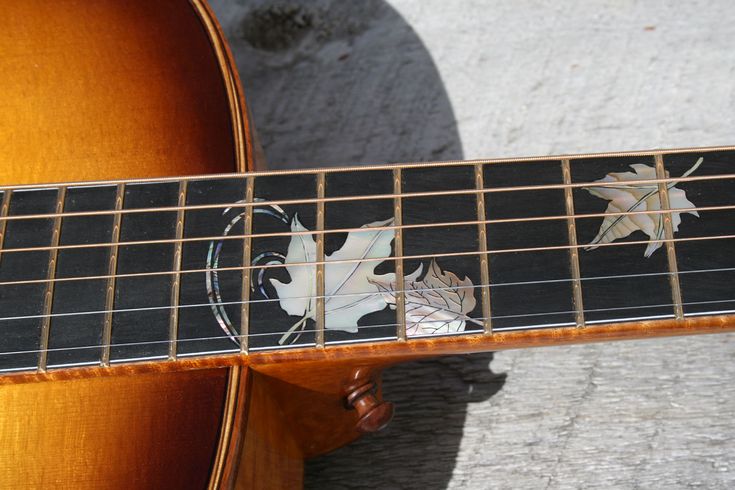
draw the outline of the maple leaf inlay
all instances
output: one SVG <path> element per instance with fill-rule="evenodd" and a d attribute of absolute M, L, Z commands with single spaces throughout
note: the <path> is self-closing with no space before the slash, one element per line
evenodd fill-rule
<path fill-rule="evenodd" d="M 348 234 L 342 248 L 325 257 L 324 271 L 325 283 L 324 307 L 325 328 L 353 333 L 358 332 L 358 321 L 365 315 L 390 307 L 396 309 L 396 273 L 376 274 L 375 269 L 386 259 L 391 255 L 391 243 L 394 238 L 393 219 L 366 224 Z M 474 287 L 469 277 L 461 281 L 453 272 L 443 271 L 433 259 L 429 268 L 420 282 L 423 265 L 404 278 L 407 335 L 450 333 L 464 331 L 467 321 L 482 326 L 482 323 L 466 315 L 475 308 Z M 299 220 L 297 215 L 290 220 L 292 235 L 285 257 L 272 251 L 260 256 L 279 255 L 291 280 L 287 284 L 271 277 L 270 283 L 275 288 L 281 308 L 290 315 L 300 317 L 278 341 L 283 344 L 303 330 L 308 321 L 316 319 L 316 241 Z"/>
<path fill-rule="evenodd" d="M 423 270 L 423 265 L 404 278 L 404 295 L 406 307 L 405 315 L 406 321 L 406 335 L 413 336 L 431 334 L 453 333 L 464 331 L 467 321 L 482 326 L 482 323 L 466 315 L 475 308 L 474 287 L 472 281 L 467 277 L 462 281 L 452 272 L 442 270 L 434 259 L 432 260 L 429 269 L 421 281 L 417 280 Z M 385 300 L 392 309 L 396 309 L 396 285 L 394 280 L 392 283 L 376 282 Z"/>
<path fill-rule="evenodd" d="M 660 211 L 661 207 L 658 183 L 626 184 L 626 182 L 643 180 L 656 179 L 656 168 L 643 164 L 631 164 L 632 172 L 624 172 L 610 173 L 596 182 L 619 182 L 619 185 L 592 186 L 584 187 L 590 194 L 609 201 L 605 213 L 629 213 L 635 210 L 636 214 L 613 215 L 605 217 L 595 238 L 584 249 L 589 251 L 598 248 L 599 244 L 609 243 L 626 237 L 639 229 L 651 239 L 644 253 L 644 257 L 649 258 L 664 242 L 664 213 L 644 214 L 637 212 L 644 211 Z M 670 210 L 695 208 L 694 204 L 688 200 L 684 191 L 675 187 L 676 183 L 667 183 Z M 681 222 L 681 212 L 671 211 L 672 230 L 676 233 Z M 686 177 L 695 171 L 701 164 L 704 159 L 700 158 L 682 177 Z M 684 212 L 700 217 L 696 209 Z M 670 177 L 667 171 L 666 178 Z"/>
<path fill-rule="evenodd" d="M 373 281 L 394 279 L 394 274 L 376 275 L 374 271 L 381 261 L 362 261 L 362 259 L 388 258 L 391 253 L 391 243 L 394 238 L 394 230 L 383 228 L 393 224 L 393 219 L 365 224 L 360 229 L 350 232 L 341 248 L 325 258 L 324 274 L 325 278 L 325 328 L 355 333 L 358 329 L 357 321 L 363 316 L 385 308 L 386 304 Z M 288 284 L 275 279 L 269 279 L 278 295 L 281 308 L 291 315 L 301 317 L 278 342 L 284 344 L 294 331 L 302 329 L 307 320 L 316 318 L 316 244 L 311 234 L 292 235 L 285 260 L 286 268 L 291 280 Z M 307 231 L 295 215 L 291 223 L 292 232 Z"/>

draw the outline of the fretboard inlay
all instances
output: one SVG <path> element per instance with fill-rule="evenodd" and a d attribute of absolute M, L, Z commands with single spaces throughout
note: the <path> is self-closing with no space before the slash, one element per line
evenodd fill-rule
<path fill-rule="evenodd" d="M 335 344 L 386 341 L 441 335 L 492 334 L 497 332 L 688 316 L 735 312 L 735 186 L 732 174 L 735 152 L 703 150 L 688 152 L 481 163 L 475 162 L 347 170 L 303 172 L 127 183 L 0 188 L 0 371 L 43 370 L 64 367 L 302 347 L 327 348 Z"/>

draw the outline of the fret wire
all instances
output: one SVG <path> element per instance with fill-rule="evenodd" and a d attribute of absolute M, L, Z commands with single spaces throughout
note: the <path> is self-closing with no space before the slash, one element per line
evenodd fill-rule
<path fill-rule="evenodd" d="M 108 313 L 128 313 L 158 311 L 168 310 L 174 307 L 170 305 L 162 305 L 131 308 L 124 308 L 109 310 L 88 310 L 59 313 L 52 313 L 48 315 L 54 318 L 96 315 L 102 315 Z M 469 289 L 478 289 L 485 286 L 490 287 L 522 285 L 566 282 L 571 279 L 540 281 L 533 281 L 513 283 L 478 285 L 472 285 Z M 411 289 L 411 291 L 417 292 L 440 291 L 451 291 L 465 286 L 456 286 L 452 287 L 436 287 Z M 0 317 L 0 321 L 9 321 L 35 319 L 41 318 L 46 315 L 26 315 L 11 317 Z M 212 302 L 180 305 L 176 307 L 179 309 L 211 308 Z M 362 292 L 360 293 L 352 293 L 331 295 L 328 297 L 361 297 L 373 295 L 375 292 Z M 222 301 L 214 304 L 221 306 L 241 305 L 244 301 Z M 278 302 L 278 297 L 256 300 L 251 300 L 250 303 L 259 303 Z M 287 299 L 318 299 L 314 296 L 295 296 Z M 613 276 L 610 278 L 625 277 L 627 276 Z M 509 316 L 498 316 L 497 318 L 504 318 Z M 574 313 L 570 311 L 560 313 Z M 561 312 L 548 312 L 552 314 Z M 608 279 L 602 277 L 596 279 Z M 323 298 L 327 298 L 326 294 Z M 391 324 L 396 326 L 399 324 Z"/>
<path fill-rule="evenodd" d="M 241 353 L 247 353 L 248 349 L 248 338 L 250 322 L 250 293 L 251 269 L 243 269 L 241 277 L 241 294 L 243 302 L 241 306 L 241 328 L 240 349 Z M 252 247 L 253 207 L 247 207 L 243 216 L 244 231 L 242 265 L 249 265 L 251 261 Z M 246 180 L 245 202 L 252 202 L 254 198 L 254 178 L 250 175 Z"/>
<path fill-rule="evenodd" d="M 331 264 L 370 262 L 377 262 L 389 260 L 403 260 L 426 259 L 449 257 L 467 257 L 480 255 L 480 251 L 468 251 L 464 252 L 455 252 L 428 254 L 407 255 L 396 257 L 352 259 L 343 259 L 328 262 Z M 735 239 L 735 234 L 697 237 L 689 237 L 669 239 L 643 240 L 634 240 L 618 242 L 611 242 L 594 244 L 596 248 L 609 247 L 616 247 L 640 245 L 647 245 L 654 243 L 701 241 L 723 239 Z M 490 250 L 486 253 L 492 255 L 496 254 L 530 252 L 558 250 L 567 250 L 571 248 L 584 248 L 590 246 L 587 244 L 578 244 L 573 246 L 567 245 L 511 248 Z M 251 266 L 246 266 L 253 269 L 285 268 L 286 264 L 276 263 Z M 315 261 L 313 262 L 293 262 L 287 266 L 301 266 L 325 264 L 325 261 Z M 230 270 L 241 270 L 242 266 L 217 269 L 221 271 Z M 143 273 L 134 275 L 169 274 L 171 272 L 155 272 L 153 273 Z M 202 272 L 208 269 L 194 269 L 182 272 Z"/>
<path fill-rule="evenodd" d="M 564 192 L 565 198 L 565 207 L 567 216 L 567 227 L 569 244 L 573 247 L 569 249 L 570 269 L 572 276 L 572 280 L 573 302 L 575 310 L 575 320 L 577 327 L 583 327 L 585 323 L 579 255 L 576 228 L 576 221 L 574 215 L 574 208 L 573 193 L 571 188 L 565 188 Z M 567 184 L 571 183 L 571 176 L 570 161 L 567 159 L 563 159 L 561 164 L 562 168 L 563 182 Z"/>
<path fill-rule="evenodd" d="M 683 313 L 681 291 L 679 287 L 678 268 L 677 268 L 674 242 L 679 240 L 674 239 L 673 228 L 671 218 L 673 214 L 669 201 L 668 190 L 669 187 L 663 182 L 674 181 L 679 182 L 682 179 L 667 179 L 665 173 L 663 162 L 663 158 L 658 154 L 655 159 L 656 161 L 657 185 L 661 198 L 661 202 L 662 210 L 655 211 L 648 211 L 620 213 L 621 215 L 634 214 L 661 214 L 666 240 L 659 240 L 658 242 L 666 243 L 667 255 L 669 262 L 669 268 L 670 272 L 668 274 L 672 283 L 672 298 L 674 302 L 674 308 L 677 318 L 683 318 Z M 572 186 L 564 187 L 565 196 L 570 195 L 567 203 L 567 216 L 551 217 L 554 219 L 566 219 L 568 226 L 568 231 L 570 234 L 570 256 L 574 255 L 577 262 L 577 267 L 579 267 L 579 249 L 583 246 L 579 246 L 576 241 L 576 233 L 574 233 L 574 243 L 571 239 L 572 227 L 575 227 L 575 218 L 573 210 L 573 201 L 571 198 L 572 191 L 571 193 Z M 0 232 L 0 259 L 2 255 L 2 240 L 7 220 L 0 219 L 0 226 L 2 229 Z M 177 206 L 177 215 L 183 215 L 186 208 L 185 203 L 179 202 L 179 206 Z M 65 214 L 57 208 L 57 212 L 53 215 L 60 225 L 61 223 L 61 219 Z M 323 236 L 324 234 L 333 231 L 320 229 L 322 230 L 314 230 L 312 233 L 316 235 Z M 6 191 L 2 200 L 4 206 L 6 198 L 10 202 L 10 195 L 11 191 Z M 578 272 L 574 278 L 575 285 L 580 284 L 581 279 Z M 321 260 L 317 262 L 321 264 L 322 270 L 324 267 L 323 243 L 322 248 Z M 251 267 L 243 267 L 243 279 L 245 274 L 250 274 Z M 575 309 L 583 315 L 584 309 L 583 307 L 578 307 L 575 299 Z M 173 272 L 177 281 L 180 275 L 180 271 L 175 269 Z M 244 237 L 249 242 L 252 235 L 246 231 Z M 399 235 L 403 227 L 399 220 L 396 227 L 399 231 Z M 477 192 L 478 200 L 482 197 L 484 202 L 484 192 Z M 487 259 L 489 252 L 480 253 L 481 258 Z M 569 160 L 565 160 L 561 162 L 563 167 L 566 164 L 568 172 Z M 400 201 L 401 197 L 399 188 L 398 196 L 394 197 L 394 201 Z M 396 253 L 398 257 L 396 260 L 402 262 L 402 250 L 400 254 Z M 251 205 L 252 206 L 246 206 L 246 210 L 252 211 L 255 207 Z M 116 218 L 119 222 L 121 213 L 114 213 L 117 218 Z M 608 216 L 616 213 L 600 213 L 598 214 Z M 63 249 L 63 246 L 59 247 L 51 247 L 50 250 L 59 249 Z M 48 282 L 51 289 L 53 283 L 50 279 L 44 282 Z M 677 212 L 687 212 L 683 208 L 682 210 L 676 209 Z M 476 222 L 479 228 L 481 226 L 480 219 Z M 116 251 L 120 244 L 118 241 L 115 245 Z M 175 242 L 180 244 L 182 240 L 176 239 Z M 57 186 L 60 193 L 63 186 Z M 712 207 L 717 209 L 721 209 L 726 207 Z M 248 338 L 248 333 L 244 334 L 244 338 Z M 287 235 L 292 235 L 296 233 L 284 233 Z M 479 217 L 479 203 L 478 201 L 478 219 Z M 677 312 L 677 304 L 681 313 Z M 324 330 L 322 326 L 321 330 L 323 336 Z M 322 203 L 326 200 L 319 201 L 316 203 Z M 1 207 L 0 209 L 0 217 L 2 216 Z M 308 234 L 311 232 L 303 232 L 303 234 Z M 704 239 L 707 237 L 699 237 L 699 239 Z M 243 265 L 250 263 L 248 262 L 243 262 Z M 570 183 L 565 179 L 565 184 Z M 726 237 L 713 237 L 716 238 L 728 238 Z M 621 243 L 618 245 L 624 245 L 627 243 Z M 487 283 L 490 281 L 483 281 L 483 283 Z M 580 301 L 581 299 L 581 288 L 580 290 Z M 248 303 L 249 296 L 245 302 Z M 323 177 L 324 177 L 324 174 L 318 174 Z M 488 318 L 489 318 L 489 315 L 483 315 Z M 676 289 L 674 286 L 674 281 L 676 284 Z M 249 291 L 249 287 L 244 289 Z M 178 232 L 176 237 L 179 238 Z M 114 273 L 112 276 L 117 277 Z M 254 180 L 254 176 L 250 178 Z M 571 203 L 571 211 L 569 206 Z M 577 292 L 575 289 L 575 297 Z M 325 297 L 322 293 L 321 297 Z M 673 268 L 672 265 L 672 258 L 673 260 Z M 174 309 L 179 309 L 174 306 Z M 576 322 L 579 326 L 579 321 Z M 627 244 L 634 244 L 635 242 Z M 480 288 L 483 290 L 486 288 Z M 400 173 L 400 168 L 398 170 Z M 7 210 L 5 214 L 7 215 Z M 581 300 L 579 304 L 581 305 Z"/>
<path fill-rule="evenodd" d="M 402 212 L 402 201 L 401 197 L 402 185 L 402 172 L 400 168 L 393 169 L 393 190 L 395 195 L 393 205 L 394 223 L 397 227 L 394 233 L 394 254 L 396 257 L 395 264 L 396 304 L 396 319 L 397 325 L 396 334 L 398 341 L 406 341 L 407 339 L 405 310 L 406 312 L 404 274 L 403 251 Z"/>
<path fill-rule="evenodd" d="M 632 158 L 649 157 L 657 155 L 671 155 L 687 153 L 709 153 L 735 150 L 735 146 L 711 146 L 707 147 L 695 147 L 615 152 L 608 152 L 518 157 L 491 159 L 451 160 L 436 162 L 414 162 L 387 164 L 376 164 L 356 166 L 343 166 L 339 167 L 256 171 L 250 173 L 253 177 L 269 176 L 314 174 L 320 172 L 328 173 L 343 172 L 347 173 L 369 170 L 392 170 L 398 168 L 425 168 L 473 165 L 476 163 L 491 164 L 559 161 L 563 159 L 573 160 L 624 157 Z M 99 186 L 106 185 L 155 183 L 178 182 L 182 177 L 123 179 L 67 182 L 62 184 L 70 187 L 94 185 Z M 186 177 L 187 180 L 212 180 L 242 178 L 242 173 L 221 173 L 219 174 L 203 174 Z M 28 184 L 16 186 L 0 186 L 0 191 L 11 190 L 56 188 L 59 184 L 49 184 Z"/>
<path fill-rule="evenodd" d="M 182 260 L 183 244 L 180 239 L 183 237 L 185 222 L 185 211 L 183 207 L 186 203 L 187 189 L 187 181 L 183 180 L 179 183 L 178 198 L 178 205 L 183 209 L 178 210 L 175 231 L 176 238 L 172 269 L 173 275 L 171 283 L 170 302 L 172 306 L 172 310 L 169 319 L 169 332 L 168 359 L 174 361 L 177 357 L 177 347 L 179 320 L 178 307 L 180 299 L 181 264 Z"/>
<path fill-rule="evenodd" d="M 478 222 L 478 243 L 479 241 L 481 284 L 482 282 L 481 292 L 482 310 L 484 319 L 484 330 L 485 334 L 492 335 L 492 322 L 489 283 L 490 283 L 489 257 L 487 253 L 488 249 L 487 242 L 487 226 L 482 222 L 486 220 L 485 193 L 478 193 L 476 201 Z M 477 189 L 484 189 L 484 177 L 483 172 L 484 166 L 479 163 L 475 165 L 475 183 Z"/>
<path fill-rule="evenodd" d="M 162 311 L 174 308 L 170 305 L 162 305 L 131 308 L 124 308 L 109 310 L 92 310 L 58 313 L 47 315 L 55 318 L 94 315 L 100 315 L 110 313 L 130 313 L 148 311 Z M 524 282 L 478 285 L 472 285 L 469 289 L 478 289 L 482 287 L 493 287 L 551 283 L 567 282 L 572 279 L 560 279 L 547 281 L 528 281 Z M 411 291 L 417 292 L 440 291 L 451 291 L 460 288 L 460 286 L 452 287 L 433 287 L 412 289 Z M 45 315 L 28 315 L 12 317 L 0 317 L 0 321 L 24 320 L 41 318 Z M 360 293 L 352 293 L 331 295 L 328 297 L 361 297 L 373 295 L 375 292 L 362 292 Z M 182 309 L 203 308 L 211 307 L 212 303 L 201 303 L 180 305 L 176 308 Z M 221 306 L 241 305 L 243 301 L 221 301 L 214 304 Z M 256 300 L 251 300 L 250 303 L 259 303 L 278 302 L 278 297 Z M 295 296 L 287 299 L 319 299 L 315 296 Z M 630 277 L 631 276 L 612 276 L 608 277 L 599 277 L 593 279 L 610 279 Z M 589 311 L 605 311 L 605 308 L 600 310 L 586 310 Z M 495 317 L 498 318 L 505 318 L 509 315 Z M 573 311 L 560 313 L 574 313 Z M 548 312 L 552 314 L 561 312 Z M 325 294 L 324 299 L 328 298 Z"/>
<path fill-rule="evenodd" d="M 655 308 L 673 306 L 672 302 L 663 304 L 585 309 L 584 312 L 598 312 L 642 308 Z M 164 306 L 155 306 L 136 308 L 130 308 L 111 310 L 110 313 L 131 313 L 153 311 L 159 311 L 171 309 L 170 305 Z M 494 318 L 503 318 L 527 317 L 567 313 L 574 314 L 574 310 L 563 310 L 538 313 L 530 313 L 510 315 L 499 315 Z M 50 314 L 53 318 L 93 315 L 101 315 L 109 312 L 104 310 L 97 311 L 84 311 Z M 691 305 L 735 303 L 735 298 L 724 300 L 698 301 L 682 303 L 684 305 Z M 0 321 L 22 320 L 39 318 L 43 315 L 30 315 L 15 317 L 0 317 Z M 200 308 L 211 308 L 211 303 L 181 305 L 177 308 L 183 309 Z M 415 289 L 411 291 L 453 290 L 459 287 Z M 216 303 L 221 306 L 239 305 L 242 301 L 225 301 Z M 334 295 L 342 297 L 371 295 L 375 293 L 351 293 L 342 295 Z M 256 300 L 252 302 L 279 301 L 275 299 L 268 299 L 266 300 Z M 234 336 L 210 337 L 211 338 L 224 338 L 241 337 L 241 335 Z M 283 335 L 283 332 L 272 332 L 268 335 Z M 304 298 L 313 299 L 313 296 L 290 298 L 295 299 Z M 161 340 L 154 343 L 168 343 L 168 340 Z M 317 330 L 300 330 L 300 332 L 314 332 Z M 265 334 L 261 333 L 248 335 L 253 337 Z M 484 318 L 472 318 L 476 320 L 484 320 Z M 539 282 L 529 282 L 528 284 L 536 284 Z M 178 339 L 182 342 L 190 339 Z M 397 327 L 397 324 L 389 324 Z M 492 284 L 488 287 L 497 286 Z M 673 313 L 668 316 L 674 317 Z M 478 288 L 479 286 L 471 287 Z"/>
<path fill-rule="evenodd" d="M 47 269 L 47 279 L 49 279 L 44 293 L 43 314 L 45 315 L 42 320 L 41 326 L 38 362 L 38 372 L 45 372 L 47 368 L 47 357 L 52 316 L 51 318 L 53 302 L 55 282 L 50 281 L 56 273 L 58 254 L 58 248 L 54 248 L 49 251 L 49 259 Z M 58 246 L 60 240 L 62 221 L 62 217 L 57 215 L 63 212 L 67 188 L 64 185 L 57 190 L 57 199 L 55 208 L 57 216 L 53 223 L 51 242 L 53 246 Z"/>
<path fill-rule="evenodd" d="M 573 281 L 570 279 L 554 279 L 531 281 L 523 281 L 489 284 L 479 284 L 468 287 L 472 289 L 478 289 L 483 287 L 494 288 L 508 286 L 523 286 L 539 284 L 552 284 Z M 580 281 L 592 281 L 616 279 L 624 279 L 638 277 L 651 277 L 669 275 L 669 272 L 655 272 L 643 274 L 627 274 L 607 276 L 583 277 Z M 54 313 L 50 315 L 55 318 L 88 315 L 101 315 L 109 312 L 105 310 L 93 310 L 89 311 L 80 311 L 64 313 Z M 150 306 L 139 308 L 125 308 L 112 310 L 112 313 L 124 313 L 140 311 L 150 311 L 171 309 L 171 305 L 166 306 Z M 690 271 L 681 271 L 680 274 L 712 273 L 721 272 L 734 272 L 735 267 L 719 269 L 706 269 Z M 28 315 L 12 317 L 0 317 L 0 321 L 26 320 L 44 317 L 42 315 Z M 337 294 L 326 296 L 323 298 L 364 296 L 374 294 L 370 292 L 357 293 Z M 420 288 L 411 290 L 416 292 L 427 291 L 450 291 L 458 288 L 459 286 L 439 288 Z M 202 308 L 211 307 L 212 303 L 201 303 L 197 304 L 180 305 L 179 308 Z M 265 303 L 281 301 L 278 297 L 263 299 L 249 300 L 250 303 Z M 222 301 L 214 304 L 221 306 L 241 305 L 243 301 Z M 294 296 L 287 299 L 315 299 L 315 296 Z M 588 309 L 584 311 L 606 311 L 606 308 L 594 310 Z M 711 302 L 690 302 L 685 304 L 699 304 Z M 672 302 L 659 306 L 673 306 Z M 574 313 L 573 310 L 560 313 Z M 495 318 L 506 318 L 507 316 Z"/>
<path fill-rule="evenodd" d="M 110 363 L 111 339 L 114 302 L 115 298 L 118 245 L 120 233 L 122 214 L 116 213 L 114 217 L 112 232 L 112 245 L 110 251 L 108 266 L 108 279 L 106 289 L 106 297 L 105 302 L 107 311 L 104 318 L 102 337 L 102 352 L 100 364 L 104 367 L 109 367 Z M 125 184 L 123 183 L 117 185 L 115 203 L 115 210 L 122 209 L 124 202 Z"/>
<path fill-rule="evenodd" d="M 318 348 L 323 348 L 325 344 L 325 270 L 324 235 L 325 234 L 321 233 L 316 236 L 316 257 L 317 261 L 316 270 L 316 289 L 317 293 L 316 304 L 316 316 L 315 320 L 316 326 L 315 343 Z M 323 200 L 318 200 L 316 210 L 316 230 L 324 230 L 325 224 L 325 205 Z M 324 198 L 325 194 L 326 178 L 325 173 L 319 172 L 316 178 L 316 190 L 318 199 Z"/>
<path fill-rule="evenodd" d="M 651 305 L 639 305 L 623 307 L 588 309 L 587 312 L 612 311 L 620 311 L 634 309 L 657 308 L 672 306 L 672 304 L 653 304 Z M 539 330 L 549 327 L 544 324 L 536 324 L 519 327 L 508 327 L 496 329 L 496 331 L 527 330 Z M 499 318 L 518 317 L 536 317 L 546 315 L 553 315 L 565 313 L 573 313 L 573 311 L 554 311 L 550 312 L 534 313 L 522 315 L 505 315 Z M 98 344 L 82 346 L 55 348 L 48 349 L 49 352 L 72 351 L 99 348 Z M 128 342 L 112 344 L 116 346 L 154 345 L 169 342 L 166 340 L 158 340 L 156 341 Z M 179 342 L 192 342 L 217 339 L 229 339 L 230 336 L 222 335 L 183 339 Z M 633 321 L 653 318 L 649 316 L 636 317 L 598 321 L 594 324 L 614 323 L 624 321 Z M 721 300 L 688 302 L 684 305 L 735 303 L 735 298 Z M 38 348 L 29 350 L 0 352 L 0 355 L 29 354 L 39 354 Z M 451 334 L 439 334 L 434 336 L 438 338 L 456 335 L 475 335 L 479 331 L 464 331 Z M 279 331 L 248 334 L 252 337 L 283 335 Z M 705 316 L 716 314 L 733 314 L 734 310 L 719 311 L 698 315 L 690 315 L 690 317 Z M 396 324 L 377 324 L 373 325 L 367 325 L 361 328 L 380 328 L 394 326 Z M 302 333 L 315 333 L 313 329 L 304 329 Z M 220 354 L 232 353 L 232 350 L 222 350 Z M 442 322 L 445 320 L 430 320 L 427 322 Z M 423 338 L 429 338 L 433 335 L 416 336 Z M 672 317 L 673 315 L 665 315 L 661 318 Z M 165 359 L 160 356 L 156 356 L 157 359 Z M 362 341 L 355 340 L 354 344 Z M 129 359 L 123 361 L 134 361 Z M 483 318 L 476 318 L 477 321 Z M 309 347 L 301 345 L 299 347 Z"/>
<path fill-rule="evenodd" d="M 565 214 L 561 215 L 533 216 L 517 218 L 501 218 L 481 220 L 469 220 L 449 222 L 404 224 L 400 226 L 390 225 L 371 227 L 374 231 L 404 229 L 441 228 L 455 226 L 459 226 L 519 223 L 543 221 L 566 220 L 570 218 L 581 219 L 621 216 L 656 215 L 669 213 L 669 210 L 659 210 L 622 211 L 620 212 L 586 213 L 570 216 Z M 182 238 L 178 239 L 133 240 L 115 243 L 119 246 L 132 246 L 173 243 L 180 241 L 185 243 L 202 241 L 223 240 L 236 240 L 249 238 L 288 237 L 307 235 L 346 233 L 360 230 L 360 228 L 338 228 L 334 229 L 278 232 L 239 235 L 224 235 Z M 706 206 L 690 208 L 675 208 L 676 213 L 722 211 L 735 209 L 735 205 L 721 205 L 717 206 Z M 114 244 L 110 242 L 86 244 L 60 245 L 55 248 L 66 249 L 78 249 L 108 247 Z M 3 249 L 3 253 L 13 253 L 52 250 L 51 246 Z"/>
<path fill-rule="evenodd" d="M 670 275 L 669 279 L 674 307 L 675 318 L 680 320 L 684 318 L 681 289 L 679 278 L 675 246 L 674 241 L 667 241 L 665 244 Z M 664 234 L 666 239 L 674 239 L 674 234 L 671 215 L 671 210 L 668 185 L 664 183 L 658 183 L 661 208 L 666 212 L 660 215 L 659 220 L 663 220 Z M 667 173 L 664 167 L 663 157 L 659 154 L 654 157 L 657 178 L 665 178 Z"/>
<path fill-rule="evenodd" d="M 681 242 L 692 242 L 714 240 L 735 239 L 735 234 L 695 237 L 688 237 L 668 239 L 644 240 L 634 240 L 594 244 L 596 248 L 647 245 L 652 243 Z M 397 260 L 430 259 L 434 258 L 480 256 L 480 251 L 470 251 L 466 252 L 454 252 L 434 254 L 425 254 L 381 258 L 343 259 L 328 262 L 333 264 Z M 150 272 L 130 273 L 110 275 L 83 276 L 64 278 L 54 278 L 50 281 L 59 282 L 64 282 L 101 279 L 142 277 L 174 274 L 171 270 Z M 485 253 L 490 255 L 559 250 L 578 249 L 587 247 L 587 244 L 578 244 L 573 246 L 569 245 L 549 246 L 489 250 Z M 241 271 L 247 269 L 259 269 L 286 268 L 287 264 L 275 263 L 271 264 L 225 267 L 221 267 L 216 270 L 220 272 L 229 271 Z M 44 283 L 50 280 L 44 279 L 9 281 L 0 282 L 0 286 Z M 298 262 L 288 264 L 288 266 L 302 266 L 326 264 L 325 260 L 324 261 Z M 180 274 L 191 273 L 199 273 L 211 271 L 209 268 L 181 269 Z"/>
<path fill-rule="evenodd" d="M 463 195 L 471 195 L 481 192 L 486 194 L 493 193 L 565 189 L 565 187 L 575 188 L 596 187 L 617 187 L 622 184 L 616 181 L 602 182 L 590 182 L 566 184 L 532 185 L 486 188 L 482 190 L 470 189 L 413 192 L 400 194 L 403 199 L 429 197 L 437 197 Z M 197 210 L 271 206 L 276 205 L 281 206 L 297 204 L 315 204 L 319 202 L 343 202 L 388 199 L 394 199 L 397 194 L 375 194 L 373 195 L 343 196 L 316 198 L 311 198 L 263 201 L 256 201 L 252 203 L 205 204 L 185 206 L 186 210 Z M 646 179 L 625 181 L 624 185 L 628 187 L 645 185 L 656 186 L 660 183 L 673 184 L 688 182 L 735 179 L 735 174 L 719 174 L 698 176 L 676 177 L 661 179 Z M 124 209 L 120 210 L 98 211 L 74 212 L 62 213 L 62 217 L 79 216 L 94 216 L 103 215 L 160 212 L 175 212 L 179 209 L 176 205 L 165 207 Z M 55 218 L 53 213 L 0 217 L 0 220 L 22 220 Z"/>
<path fill-rule="evenodd" d="M 11 198 L 13 191 L 11 190 L 5 190 L 3 196 L 2 202 L 0 205 L 0 264 L 2 259 L 4 242 L 7 222 L 6 220 L 2 219 L 8 216 Z"/>

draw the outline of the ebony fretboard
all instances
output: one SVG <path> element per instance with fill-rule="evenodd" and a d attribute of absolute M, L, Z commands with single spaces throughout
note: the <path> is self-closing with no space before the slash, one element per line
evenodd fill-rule
<path fill-rule="evenodd" d="M 735 311 L 735 151 L 701 149 L 683 152 L 489 162 L 470 162 L 346 170 L 260 174 L 62 186 L 0 188 L 0 371 L 34 370 L 264 350 L 445 335 L 559 327 L 578 328 L 589 324 L 729 313 Z"/>

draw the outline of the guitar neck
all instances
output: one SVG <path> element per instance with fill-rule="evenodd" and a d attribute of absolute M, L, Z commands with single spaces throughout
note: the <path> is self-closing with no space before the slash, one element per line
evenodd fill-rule
<path fill-rule="evenodd" d="M 218 358 L 222 362 L 241 362 L 245 359 L 331 356 L 348 347 L 369 355 L 420 354 L 728 330 L 735 324 L 735 228 L 735 150 L 727 148 L 702 149 L 338 169 L 0 188 L 0 372 L 38 372 L 71 367 L 149 361 L 175 363 L 187 358 Z"/>

